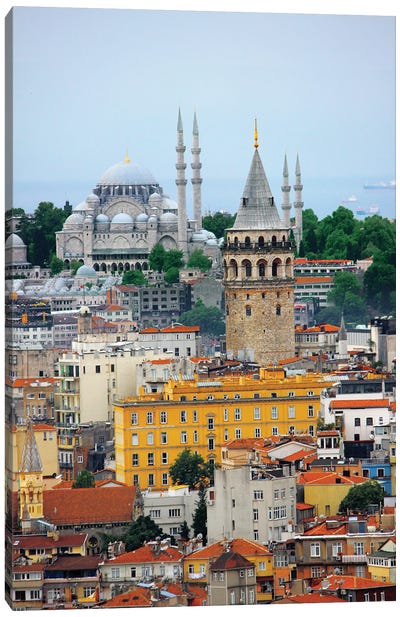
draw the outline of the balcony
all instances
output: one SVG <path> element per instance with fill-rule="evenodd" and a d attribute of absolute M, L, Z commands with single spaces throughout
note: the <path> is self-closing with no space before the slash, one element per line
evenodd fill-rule
<path fill-rule="evenodd" d="M 366 554 L 354 555 L 356 554 L 351 555 L 347 554 L 346 555 L 342 555 L 341 558 L 342 563 L 353 564 L 367 563 L 367 556 Z"/>
<path fill-rule="evenodd" d="M 232 243 L 224 242 L 222 246 L 222 250 L 228 250 L 231 252 L 238 252 L 244 250 L 250 251 L 262 254 L 267 253 L 274 252 L 280 250 L 286 250 L 284 251 L 292 250 L 292 242 L 268 242 L 263 245 L 259 245 L 258 243 Z"/>

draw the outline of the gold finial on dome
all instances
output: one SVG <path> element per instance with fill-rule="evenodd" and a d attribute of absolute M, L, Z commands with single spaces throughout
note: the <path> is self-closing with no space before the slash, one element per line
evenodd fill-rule
<path fill-rule="evenodd" d="M 131 161 L 130 156 L 129 158 L 128 150 L 126 150 L 126 155 L 124 161 L 126 163 L 130 163 Z"/>
<path fill-rule="evenodd" d="M 257 123 L 257 119 L 255 119 L 254 137 L 254 146 L 257 150 L 258 146 L 258 136 Z"/>

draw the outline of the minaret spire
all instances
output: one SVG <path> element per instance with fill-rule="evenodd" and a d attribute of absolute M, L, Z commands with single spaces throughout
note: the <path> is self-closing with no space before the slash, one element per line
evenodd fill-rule
<path fill-rule="evenodd" d="M 283 175 L 283 179 L 281 188 L 282 192 L 282 202 L 283 220 L 285 227 L 290 228 L 290 212 L 291 208 L 290 201 L 290 190 L 288 168 L 287 162 L 287 158 L 286 153 L 284 158 Z"/>
<path fill-rule="evenodd" d="M 295 229 L 294 233 L 296 241 L 297 247 L 298 248 L 302 239 L 302 211 L 304 204 L 302 200 L 302 192 L 303 186 L 301 180 L 301 174 L 299 158 L 297 153 L 295 173 L 296 177 L 296 182 L 294 186 L 295 196 L 294 206 L 295 210 Z"/>
<path fill-rule="evenodd" d="M 202 229 L 202 214 L 201 191 L 202 178 L 200 174 L 202 166 L 200 160 L 200 155 L 201 149 L 199 146 L 199 133 L 196 112 L 194 112 L 193 129 L 193 140 L 191 152 L 192 152 L 192 162 L 191 166 L 193 171 L 192 175 L 193 199 L 193 214 L 197 230 Z"/>
<path fill-rule="evenodd" d="M 255 119 L 254 132 L 254 148 L 257 149 L 258 147 L 258 134 L 257 123 L 257 119 Z"/>
<path fill-rule="evenodd" d="M 183 128 L 180 108 L 179 110 L 177 128 L 177 143 L 176 148 L 177 158 L 176 167 L 177 173 L 176 178 L 178 209 L 178 245 L 180 250 L 183 251 L 184 257 L 186 257 L 188 252 L 187 241 L 187 221 L 186 198 L 186 187 L 187 181 L 185 177 L 185 173 L 186 165 L 184 161 L 184 155 L 186 148 L 183 141 Z"/>

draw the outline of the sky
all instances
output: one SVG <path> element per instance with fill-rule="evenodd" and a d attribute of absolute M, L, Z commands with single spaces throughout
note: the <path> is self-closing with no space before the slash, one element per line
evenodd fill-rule
<path fill-rule="evenodd" d="M 191 205 L 190 165 L 193 115 L 196 110 L 200 134 L 203 212 L 225 210 L 236 213 L 253 154 L 253 127 L 257 118 L 260 154 L 276 201 L 280 204 L 283 161 L 287 154 L 290 182 L 293 186 L 296 155 L 300 157 L 305 207 L 311 207 L 322 217 L 338 206 L 340 201 L 354 194 L 362 206 L 379 205 L 384 216 L 394 216 L 394 191 L 365 194 L 363 183 L 395 179 L 395 11 L 392 3 L 380 2 L 379 14 L 368 14 L 369 2 L 359 2 L 353 14 L 339 14 L 340 1 L 323 3 L 330 14 L 307 13 L 309 2 L 297 3 L 299 13 L 284 12 L 285 2 L 279 3 L 280 13 L 266 12 L 269 3 L 221 3 L 211 5 L 218 10 L 198 10 L 207 3 L 167 3 L 168 10 L 131 9 L 117 1 L 113 6 L 122 8 L 83 8 L 90 4 L 109 7 L 110 3 L 63 3 L 70 8 L 58 8 L 56 3 L 41 3 L 41 7 L 13 4 L 12 86 L 13 98 L 11 118 L 13 175 L 5 176 L 11 190 L 6 195 L 6 207 L 21 207 L 32 213 L 40 201 L 51 201 L 60 207 L 68 199 L 74 206 L 86 198 L 107 168 L 123 160 L 127 151 L 131 160 L 149 169 L 168 195 L 176 199 L 175 172 L 177 115 L 181 109 L 186 150 L 189 214 Z M 144 5 L 131 1 L 129 7 Z M 196 10 L 179 10 L 182 5 Z M 342 3 L 351 10 L 352 3 Z"/>

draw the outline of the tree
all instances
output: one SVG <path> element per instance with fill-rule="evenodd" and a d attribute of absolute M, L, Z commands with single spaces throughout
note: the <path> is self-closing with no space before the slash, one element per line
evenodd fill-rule
<path fill-rule="evenodd" d="M 346 496 L 341 502 L 339 506 L 339 513 L 346 513 L 347 511 L 354 512 L 366 512 L 369 505 L 376 504 L 378 505 L 383 503 L 384 493 L 383 487 L 375 480 L 370 480 L 352 487 L 349 491 Z"/>
<path fill-rule="evenodd" d="M 378 261 L 378 263 L 373 263 L 365 272 L 363 281 L 366 297 L 369 304 L 377 311 L 381 311 L 386 314 L 395 313 L 396 270 L 395 266 L 387 263 L 383 263 Z"/>
<path fill-rule="evenodd" d="M 215 213 L 212 215 L 203 216 L 202 223 L 203 228 L 207 230 L 213 232 L 217 239 L 224 237 L 225 230 L 233 226 L 237 214 L 233 215 L 226 212 L 220 212 Z"/>
<path fill-rule="evenodd" d="M 202 272 L 206 272 L 210 269 L 212 265 L 212 261 L 209 257 L 204 254 L 203 249 L 197 247 L 192 253 L 189 258 L 187 262 L 187 267 L 190 268 L 200 269 Z"/>
<path fill-rule="evenodd" d="M 165 282 L 169 284 L 171 284 L 179 282 L 179 269 L 176 267 L 170 267 L 165 273 L 164 278 Z"/>
<path fill-rule="evenodd" d="M 196 303 L 193 309 L 180 315 L 179 320 L 182 324 L 189 325 L 199 325 L 202 334 L 209 334 L 215 336 L 219 336 L 225 332 L 225 326 L 224 315 L 222 311 L 216 307 L 206 307 L 200 298 Z"/>
<path fill-rule="evenodd" d="M 195 536 L 202 534 L 203 545 L 207 545 L 207 514 L 206 491 L 206 486 L 202 481 L 199 486 L 198 493 L 198 500 L 196 503 L 196 509 L 193 515 L 193 522 L 192 526 Z"/>
<path fill-rule="evenodd" d="M 190 529 L 186 521 L 187 520 L 184 520 L 180 527 L 179 531 L 180 535 L 183 539 L 187 541 L 189 539 L 190 535 Z"/>
<path fill-rule="evenodd" d="M 172 268 L 176 268 L 179 269 L 183 268 L 184 264 L 183 256 L 183 252 L 175 249 L 170 250 L 166 251 L 164 261 L 163 267 L 163 271 L 166 272 Z"/>
<path fill-rule="evenodd" d="M 50 260 L 50 268 L 52 275 L 56 275 L 60 273 L 63 270 L 64 266 L 64 262 L 60 259 L 54 254 L 53 254 Z"/>
<path fill-rule="evenodd" d="M 76 260 L 72 260 L 69 265 L 71 272 L 74 277 L 77 271 L 82 265 L 82 263 Z"/>
<path fill-rule="evenodd" d="M 77 475 L 75 480 L 72 485 L 72 488 L 95 488 L 95 482 L 93 474 L 86 469 L 82 469 Z"/>
<path fill-rule="evenodd" d="M 190 489 L 194 489 L 198 486 L 200 482 L 209 483 L 213 473 L 213 467 L 210 463 L 206 463 L 201 455 L 191 452 L 189 448 L 185 448 L 177 457 L 174 463 L 169 467 L 169 472 L 174 484 L 188 484 Z"/>
<path fill-rule="evenodd" d="M 22 216 L 20 224 L 20 229 L 19 233 L 28 248 L 28 260 L 35 265 L 44 266 L 49 264 L 51 257 L 56 251 L 56 241 L 55 232 L 61 230 L 64 222 L 67 217 L 67 213 L 61 208 L 55 207 L 53 203 L 49 202 L 40 202 L 34 213 L 33 217 Z"/>
<path fill-rule="evenodd" d="M 149 264 L 151 269 L 160 273 L 163 271 L 164 267 L 165 255 L 166 251 L 162 244 L 158 243 L 153 246 L 148 258 Z"/>
<path fill-rule="evenodd" d="M 135 521 L 131 523 L 122 538 L 125 544 L 126 551 L 128 552 L 136 549 L 142 546 L 145 541 L 152 540 L 163 535 L 162 529 L 148 516 L 142 516 L 144 515 L 138 517 Z"/>
<path fill-rule="evenodd" d="M 145 286 L 149 284 L 145 276 L 141 270 L 129 270 L 124 273 L 122 279 L 122 284 L 127 285 Z"/>

